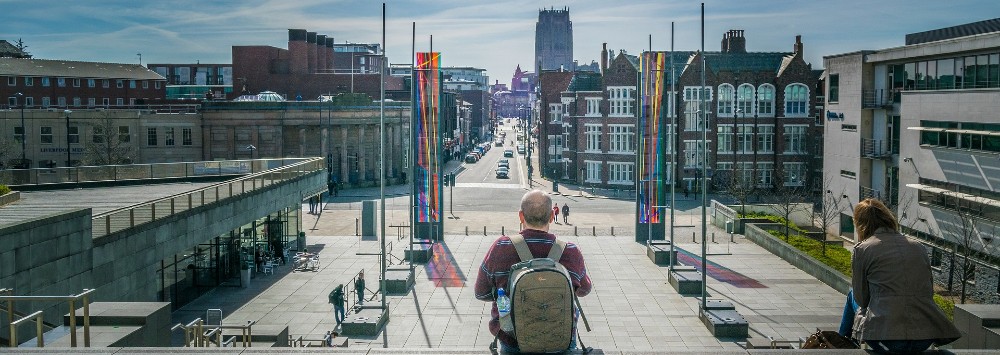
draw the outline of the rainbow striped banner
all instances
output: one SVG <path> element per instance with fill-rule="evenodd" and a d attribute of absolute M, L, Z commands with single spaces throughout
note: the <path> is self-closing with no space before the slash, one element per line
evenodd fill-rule
<path fill-rule="evenodd" d="M 441 195 L 440 180 L 441 169 L 440 152 L 441 148 L 439 119 L 441 103 L 441 95 L 440 52 L 417 52 L 416 59 L 415 82 L 412 101 L 414 109 L 415 124 L 414 131 L 414 169 L 413 182 L 415 189 L 415 199 L 416 211 L 415 218 L 417 222 L 441 222 L 440 208 Z"/>
<path fill-rule="evenodd" d="M 660 125 L 664 115 L 664 110 L 663 106 L 666 64 L 666 52 L 645 52 L 640 60 L 641 72 L 641 90 L 642 104 L 639 118 L 640 140 L 639 144 L 637 177 L 639 181 L 638 187 L 638 223 L 661 223 L 661 218 L 659 210 L 656 206 L 661 203 L 664 195 L 664 173 L 663 148 L 665 132 L 661 132 Z"/>

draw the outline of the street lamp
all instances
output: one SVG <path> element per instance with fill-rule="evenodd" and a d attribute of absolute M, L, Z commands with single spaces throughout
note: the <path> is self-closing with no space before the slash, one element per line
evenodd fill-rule
<path fill-rule="evenodd" d="M 246 147 L 245 149 L 249 151 L 251 156 L 251 159 L 254 159 L 254 151 L 258 148 L 251 144 L 247 146 Z"/>
<path fill-rule="evenodd" d="M 14 95 L 18 97 L 21 104 L 20 110 L 21 116 L 21 124 L 22 132 L 21 141 L 22 149 L 21 160 L 19 164 L 22 168 L 27 168 L 26 163 L 26 146 L 27 132 L 25 124 L 24 115 L 24 110 L 26 103 L 23 93 L 19 92 Z"/>
<path fill-rule="evenodd" d="M 64 112 L 66 127 L 66 141 L 67 157 L 66 166 L 71 168 L 72 164 L 71 153 L 70 130 L 70 123 L 69 121 L 72 111 L 67 108 Z"/>

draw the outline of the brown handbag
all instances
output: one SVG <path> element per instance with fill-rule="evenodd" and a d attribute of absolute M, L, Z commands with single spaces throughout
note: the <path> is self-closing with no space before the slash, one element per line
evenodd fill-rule
<path fill-rule="evenodd" d="M 825 331 L 817 329 L 817 331 L 808 337 L 802 347 L 802 349 L 859 349 L 858 345 L 848 338 L 841 335 L 836 331 L 829 330 Z"/>

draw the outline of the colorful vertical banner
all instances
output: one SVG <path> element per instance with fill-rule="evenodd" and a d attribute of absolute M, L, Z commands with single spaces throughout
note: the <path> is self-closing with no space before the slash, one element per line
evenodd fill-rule
<path fill-rule="evenodd" d="M 638 154 L 638 171 L 637 178 L 640 179 L 638 198 L 638 223 L 661 223 L 660 211 L 656 206 L 661 202 L 664 192 L 663 155 L 664 133 L 661 129 L 661 121 L 664 115 L 663 108 L 666 62 L 666 52 L 645 52 L 641 59 L 641 94 L 642 102 L 639 120 L 642 140 L 639 145 L 641 150 Z"/>
<path fill-rule="evenodd" d="M 437 222 L 441 221 L 440 210 L 441 193 L 440 184 L 441 164 L 440 157 L 441 145 L 439 121 L 441 98 L 440 52 L 417 52 L 416 56 L 415 83 L 413 93 L 413 102 L 415 120 L 414 135 L 414 170 L 413 183 L 415 188 L 416 222 Z"/>

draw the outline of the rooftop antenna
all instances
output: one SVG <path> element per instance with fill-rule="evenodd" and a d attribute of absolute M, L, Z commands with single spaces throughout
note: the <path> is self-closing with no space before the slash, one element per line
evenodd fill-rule
<path fill-rule="evenodd" d="M 142 55 L 140 51 L 139 53 L 136 54 L 138 57 L 140 67 L 142 64 Z"/>

